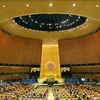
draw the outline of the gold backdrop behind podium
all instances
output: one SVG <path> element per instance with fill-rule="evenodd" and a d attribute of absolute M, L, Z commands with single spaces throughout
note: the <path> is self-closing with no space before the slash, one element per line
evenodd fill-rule
<path fill-rule="evenodd" d="M 47 41 L 43 41 L 42 48 L 41 64 L 40 73 L 40 79 L 39 77 L 38 82 L 42 82 L 49 78 L 53 78 L 57 81 L 59 82 L 63 82 L 63 79 L 61 77 L 60 64 L 59 57 L 58 42 L 53 40 L 54 41 L 50 40 L 51 41 L 47 40 L 49 41 L 45 40 Z M 52 41 L 52 44 L 51 42 Z"/>

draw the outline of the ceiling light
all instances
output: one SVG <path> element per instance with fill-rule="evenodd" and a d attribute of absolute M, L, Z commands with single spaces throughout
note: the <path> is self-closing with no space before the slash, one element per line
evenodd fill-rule
<path fill-rule="evenodd" d="M 15 22 L 15 20 L 12 21 Z"/>
<path fill-rule="evenodd" d="M 70 19 L 65 20 L 68 21 Z"/>
<path fill-rule="evenodd" d="M 96 5 L 96 7 L 99 7 L 99 5 Z"/>
<path fill-rule="evenodd" d="M 76 5 L 77 4 L 73 4 L 74 8 Z"/>
<path fill-rule="evenodd" d="M 27 24 L 28 24 L 28 22 L 24 22 Z"/>
<path fill-rule="evenodd" d="M 88 21 L 88 19 L 85 20 Z"/>
<path fill-rule="evenodd" d="M 58 23 L 55 23 L 55 25 L 58 25 Z"/>
<path fill-rule="evenodd" d="M 31 15 L 28 16 L 31 18 Z"/>
<path fill-rule="evenodd" d="M 49 25 L 51 25 L 50 23 Z"/>
<path fill-rule="evenodd" d="M 44 25 L 44 23 L 41 24 Z"/>
<path fill-rule="evenodd" d="M 62 20 L 62 25 L 64 23 Z"/>
<path fill-rule="evenodd" d="M 37 21 L 34 22 L 37 23 Z"/>
<path fill-rule="evenodd" d="M 80 16 L 77 17 L 80 18 Z"/>
<path fill-rule="evenodd" d="M 73 15 L 68 15 L 71 17 Z"/>
<path fill-rule="evenodd" d="M 33 19 L 30 20 L 33 21 Z"/>
<path fill-rule="evenodd" d="M 27 8 L 29 5 L 30 4 L 26 4 Z"/>
<path fill-rule="evenodd" d="M 5 5 L 2 6 L 5 7 Z"/>
<path fill-rule="evenodd" d="M 69 30 L 68 30 L 69 32 L 71 31 Z"/>
<path fill-rule="evenodd" d="M 49 6 L 52 6 L 54 4 L 50 3 Z"/>

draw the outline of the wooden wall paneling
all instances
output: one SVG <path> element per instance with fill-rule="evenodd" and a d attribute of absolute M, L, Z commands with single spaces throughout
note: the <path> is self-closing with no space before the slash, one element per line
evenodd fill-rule
<path fill-rule="evenodd" d="M 63 40 L 59 41 L 59 46 L 60 60 L 61 64 L 81 64 L 94 63 L 98 63 L 100 60 L 100 52 L 99 54 L 100 48 L 100 31 L 96 33 L 89 36 L 84 37 L 75 39 Z"/>
<path fill-rule="evenodd" d="M 97 65 L 97 70 L 96 68 L 97 72 L 99 72 L 100 74 L 100 65 Z"/>
<path fill-rule="evenodd" d="M 95 73 L 99 72 L 98 71 L 98 65 L 95 65 Z"/>
<path fill-rule="evenodd" d="M 97 78 L 93 75 L 78 75 L 78 78 L 86 78 L 91 79 L 95 79 Z"/>
<path fill-rule="evenodd" d="M 40 65 L 42 45 L 42 41 L 40 40 L 35 40 L 25 39 L 14 37 L 9 36 L 0 31 L 0 53 L 1 51 L 0 56 L 0 62 L 2 63 L 17 64 L 35 64 Z"/>
<path fill-rule="evenodd" d="M 0 72 L 6 73 L 10 73 L 14 72 L 12 73 L 21 72 L 29 72 L 30 70 L 29 66 L 28 68 L 24 67 L 14 67 L 16 68 L 12 67 L 0 67 Z"/>
<path fill-rule="evenodd" d="M 81 72 L 86 72 L 86 66 L 81 66 Z"/>
<path fill-rule="evenodd" d="M 92 70 L 94 74 L 96 72 L 96 68 L 97 66 L 96 65 L 92 65 Z"/>
<path fill-rule="evenodd" d="M 72 66 L 71 67 L 71 72 L 77 72 L 76 69 L 76 67 Z"/>
<path fill-rule="evenodd" d="M 100 74 L 98 75 L 97 73 L 95 76 L 95 79 L 100 79 Z"/>
<path fill-rule="evenodd" d="M 82 72 L 81 67 L 79 66 L 77 66 L 77 72 Z"/>
<path fill-rule="evenodd" d="M 92 66 L 87 65 L 86 68 L 86 72 L 89 73 L 90 71 L 90 67 Z"/>

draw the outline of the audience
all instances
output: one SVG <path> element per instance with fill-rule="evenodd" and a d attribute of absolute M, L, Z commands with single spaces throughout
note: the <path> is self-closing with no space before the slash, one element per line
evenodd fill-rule
<path fill-rule="evenodd" d="M 36 88 L 31 90 L 30 92 L 23 96 L 21 100 L 32 100 L 30 99 L 39 100 L 47 100 L 48 94 L 48 86 L 40 86 L 36 87 Z"/>
<path fill-rule="evenodd" d="M 0 90 L 0 100 L 15 100 L 20 97 L 20 96 L 25 94 L 31 90 L 31 88 L 34 88 L 34 85 L 32 84 L 25 85 L 21 84 L 22 85 L 17 85 L 9 86 L 1 87 Z"/>
<path fill-rule="evenodd" d="M 85 84 L 77 84 L 69 83 L 65 83 L 65 85 L 58 86 L 56 85 L 55 87 L 55 85 L 51 87 L 53 91 L 53 93 L 55 100 L 100 100 L 100 86 Z M 47 100 L 48 96 L 48 91 L 49 93 L 48 88 L 50 87 L 46 86 L 41 86 L 33 84 L 14 84 L 11 86 L 12 85 L 6 86 L 0 86 L 0 100 L 33 100 L 31 99 L 38 100 Z"/>

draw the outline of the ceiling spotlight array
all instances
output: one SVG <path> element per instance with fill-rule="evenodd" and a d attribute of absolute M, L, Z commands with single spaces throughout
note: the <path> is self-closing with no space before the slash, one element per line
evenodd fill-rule
<path fill-rule="evenodd" d="M 46 31 L 50 32 L 59 31 L 65 30 L 72 29 L 76 27 L 81 25 L 86 22 L 87 18 L 82 16 L 73 15 L 67 14 L 35 14 L 31 15 L 27 15 L 14 18 L 13 17 L 14 22 L 23 27 L 28 29 L 40 31 Z"/>

